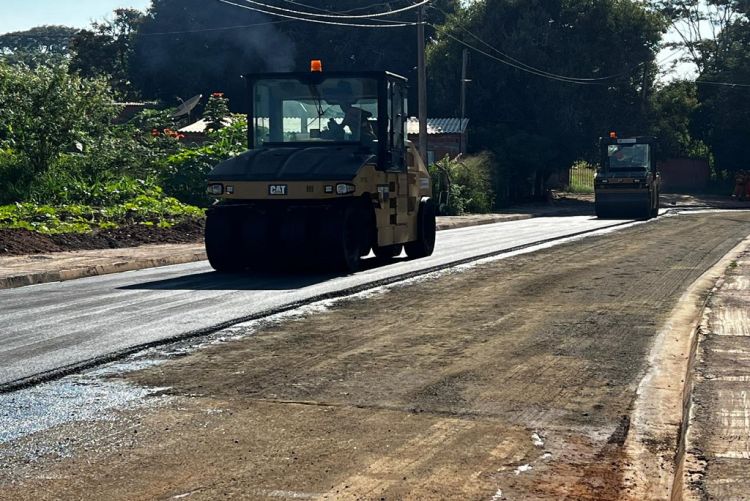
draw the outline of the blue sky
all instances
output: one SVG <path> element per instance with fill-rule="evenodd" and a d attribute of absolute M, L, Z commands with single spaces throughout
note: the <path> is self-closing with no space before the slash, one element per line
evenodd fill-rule
<path fill-rule="evenodd" d="M 36 26 L 47 24 L 63 25 L 82 28 L 88 26 L 92 20 L 98 20 L 110 15 L 115 8 L 124 7 L 130 7 L 145 10 L 150 4 L 151 0 L 0 0 L 0 34 L 10 32 L 24 30 Z"/>

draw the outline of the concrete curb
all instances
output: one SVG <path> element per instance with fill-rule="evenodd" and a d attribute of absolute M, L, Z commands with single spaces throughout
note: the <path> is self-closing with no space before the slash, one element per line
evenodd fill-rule
<path fill-rule="evenodd" d="M 127 259 L 120 256 L 114 262 L 89 266 L 79 266 L 54 270 L 32 272 L 0 277 L 0 290 L 52 282 L 65 281 L 83 278 L 144 269 L 189 263 L 207 259 L 205 251 L 196 249 L 155 258 L 140 258 Z M 527 214 L 494 214 L 483 216 L 470 216 L 465 219 L 457 219 L 438 222 L 438 230 L 447 230 L 503 222 L 529 219 L 534 216 Z"/>
<path fill-rule="evenodd" d="M 70 268 L 51 271 L 36 272 L 5 277 L 0 277 L 0 289 L 7 289 L 52 282 L 72 280 L 76 279 L 135 270 L 180 264 L 204 260 L 207 258 L 204 250 L 156 258 L 137 258 L 130 261 L 119 261 L 108 264 Z"/>

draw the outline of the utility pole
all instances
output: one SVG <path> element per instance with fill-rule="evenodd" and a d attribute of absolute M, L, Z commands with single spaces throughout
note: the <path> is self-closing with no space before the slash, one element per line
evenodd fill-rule
<path fill-rule="evenodd" d="M 468 60 L 469 56 L 468 49 L 464 47 L 463 52 L 462 72 L 461 79 L 461 120 L 460 124 L 461 128 L 460 145 L 460 153 L 464 153 L 465 149 L 464 138 L 465 140 L 465 135 L 463 132 L 463 125 L 466 115 L 466 95 L 467 85 L 469 81 L 467 77 Z"/>
<path fill-rule="evenodd" d="M 427 146 L 427 106 L 426 83 L 425 43 L 425 30 L 424 26 L 425 18 L 425 9 L 427 8 L 423 6 L 418 9 L 418 23 L 417 27 L 418 43 L 418 110 L 419 132 L 419 150 L 426 165 L 428 161 Z"/>

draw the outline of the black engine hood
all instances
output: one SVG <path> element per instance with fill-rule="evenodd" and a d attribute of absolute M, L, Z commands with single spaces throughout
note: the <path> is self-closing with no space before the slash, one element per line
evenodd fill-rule
<path fill-rule="evenodd" d="M 363 165 L 376 161 L 374 155 L 358 146 L 311 146 L 309 147 L 269 147 L 249 151 L 218 164 L 208 175 L 208 181 L 303 181 L 352 180 Z"/>

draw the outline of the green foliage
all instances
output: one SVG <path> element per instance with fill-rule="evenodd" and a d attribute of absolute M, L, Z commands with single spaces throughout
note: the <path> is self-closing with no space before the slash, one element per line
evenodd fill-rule
<path fill-rule="evenodd" d="M 554 171 L 565 169 L 577 159 L 595 156 L 597 138 L 610 130 L 617 130 L 622 134 L 643 134 L 648 124 L 643 101 L 643 83 L 650 91 L 655 77 L 655 57 L 664 23 L 660 16 L 649 11 L 640 3 L 629 0 L 480 0 L 471 3 L 447 19 L 429 48 L 430 86 L 430 115 L 457 116 L 460 99 L 460 74 L 462 65 L 463 41 L 497 58 L 470 51 L 467 115 L 471 118 L 471 144 L 492 150 L 510 185 L 497 187 L 498 201 L 544 195 L 545 179 Z M 576 84 L 518 69 L 524 64 L 561 76 L 592 79 L 612 77 L 605 81 Z"/>
<path fill-rule="evenodd" d="M 64 197 L 48 204 L 28 202 L 0 206 L 0 228 L 22 228 L 43 233 L 84 233 L 99 229 L 109 229 L 124 225 L 141 224 L 152 226 L 168 227 L 185 220 L 203 218 L 203 210 L 183 203 L 171 197 L 164 196 L 160 187 L 150 183 L 125 178 L 117 182 L 105 184 L 101 183 L 91 186 L 71 185 Z"/>
<path fill-rule="evenodd" d="M 493 158 L 489 153 L 485 152 L 478 155 L 464 158 L 459 157 L 452 159 L 447 156 L 429 167 L 433 181 L 433 192 L 438 198 L 440 204 L 439 213 L 443 215 L 459 215 L 467 213 L 491 213 L 493 200 L 492 186 Z"/>
<path fill-rule="evenodd" d="M 699 105 L 693 116 L 692 128 L 696 136 L 709 146 L 714 156 L 717 170 L 731 172 L 748 168 L 747 144 L 750 131 L 750 101 L 748 97 L 748 87 L 715 84 L 715 82 L 750 84 L 750 20 L 740 19 L 727 27 L 718 37 L 718 43 L 725 49 L 708 58 L 705 68 L 698 80 L 698 95 Z"/>
<path fill-rule="evenodd" d="M 233 117 L 232 125 L 216 131 L 209 131 L 209 144 L 194 148 L 182 150 L 168 157 L 161 175 L 161 183 L 167 193 L 185 202 L 201 206 L 208 205 L 211 200 L 206 194 L 205 179 L 210 170 L 222 161 L 246 151 L 247 135 L 247 123 L 245 117 L 237 115 Z"/>
<path fill-rule="evenodd" d="M 652 98 L 652 106 L 653 118 L 651 130 L 651 134 L 659 139 L 659 153 L 662 158 L 683 158 L 706 159 L 710 158 L 710 152 L 705 144 L 693 137 L 691 129 L 691 121 L 699 105 L 696 86 L 694 82 L 684 81 L 675 81 L 659 89 Z"/>
<path fill-rule="evenodd" d="M 10 196 L 27 193 L 33 181 L 48 172 L 59 158 L 65 154 L 86 149 L 96 144 L 107 131 L 116 110 L 105 82 L 99 79 L 90 80 L 68 74 L 66 66 L 30 68 L 22 65 L 10 66 L 0 63 L 0 149 L 9 152 L 0 157 L 0 204 Z"/>
<path fill-rule="evenodd" d="M 213 92 L 209 98 L 204 110 L 203 115 L 203 119 L 207 121 L 209 130 L 218 130 L 224 127 L 224 120 L 230 116 L 229 107 L 229 100 L 225 97 L 223 93 L 217 92 Z"/>
<path fill-rule="evenodd" d="M 71 40 L 79 30 L 75 28 L 63 26 L 50 26 L 46 25 L 32 28 L 24 31 L 7 33 L 0 35 L 0 60 L 12 65 L 21 64 L 34 68 L 41 65 L 48 66 L 54 66 L 64 63 L 69 53 L 69 46 Z"/>
<path fill-rule="evenodd" d="M 70 63 L 70 70 L 88 78 L 97 77 L 108 78 L 111 86 L 118 93 L 120 98 L 128 98 L 137 96 L 136 90 L 132 88 L 129 76 L 130 70 L 129 66 L 133 47 L 133 39 L 138 28 L 144 17 L 143 13 L 135 9 L 115 9 L 113 21 L 93 22 L 90 30 L 82 30 L 75 35 L 71 42 L 72 59 Z"/>
<path fill-rule="evenodd" d="M 594 192 L 594 184 L 595 166 L 583 160 L 579 160 L 573 164 L 569 172 L 570 180 L 568 191 L 572 193 L 576 193 L 589 194 Z"/>

